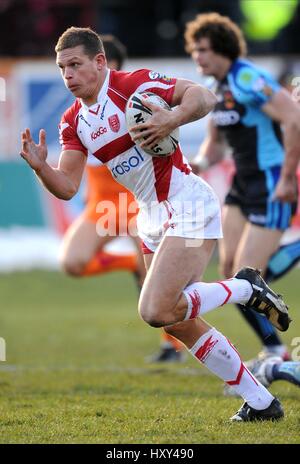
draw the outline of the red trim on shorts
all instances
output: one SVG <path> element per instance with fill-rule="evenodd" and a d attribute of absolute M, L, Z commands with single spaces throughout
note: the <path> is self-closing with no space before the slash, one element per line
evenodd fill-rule
<path fill-rule="evenodd" d="M 141 245 L 141 249 L 143 254 L 152 254 L 155 252 L 151 250 L 150 250 L 142 240 Z"/>

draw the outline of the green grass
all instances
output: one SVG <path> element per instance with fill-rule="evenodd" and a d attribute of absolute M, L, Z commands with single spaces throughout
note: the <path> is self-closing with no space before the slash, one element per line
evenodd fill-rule
<path fill-rule="evenodd" d="M 270 390 L 282 400 L 287 415 L 281 423 L 244 424 L 229 424 L 228 419 L 237 409 L 243 401 L 222 397 L 222 383 L 191 358 L 184 364 L 167 366 L 145 364 L 144 358 L 158 348 L 159 332 L 145 325 L 139 318 L 136 311 L 136 291 L 132 277 L 125 273 L 116 273 L 97 278 L 75 280 L 57 273 L 37 272 L 8 274 L 0 277 L 1 312 L 0 317 L 0 336 L 5 338 L 7 346 L 7 361 L 0 364 L 0 443 L 147 443 L 151 444 L 170 443 L 299 443 L 300 402 L 298 388 L 285 382 L 274 383 Z M 207 320 L 227 335 L 238 348 L 245 359 L 254 356 L 260 348 L 259 342 L 233 307 L 224 307 L 209 314 Z M 300 316 L 298 309 L 299 270 L 295 270 L 273 287 L 286 295 L 294 321 L 288 332 L 282 335 L 288 346 L 294 337 L 300 337 Z M 213 264 L 206 275 L 207 280 L 217 279 L 216 268 Z"/>

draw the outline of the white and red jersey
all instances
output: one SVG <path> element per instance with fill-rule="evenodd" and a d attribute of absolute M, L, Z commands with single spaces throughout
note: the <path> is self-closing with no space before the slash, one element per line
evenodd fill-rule
<path fill-rule="evenodd" d="M 78 150 L 84 152 L 88 157 L 93 156 L 98 159 L 100 163 L 107 165 L 115 179 L 133 193 L 141 206 L 154 201 L 160 202 L 166 200 L 180 190 L 191 170 L 179 147 L 173 155 L 165 158 L 155 158 L 146 153 L 133 142 L 128 132 L 125 117 L 125 109 L 127 101 L 131 94 L 136 91 L 150 91 L 160 96 L 169 104 L 172 100 L 176 79 L 168 78 L 150 70 L 143 69 L 131 73 L 119 71 L 108 70 L 107 76 L 98 96 L 97 103 L 89 107 L 77 99 L 71 107 L 63 114 L 60 125 L 60 141 L 63 150 Z"/>

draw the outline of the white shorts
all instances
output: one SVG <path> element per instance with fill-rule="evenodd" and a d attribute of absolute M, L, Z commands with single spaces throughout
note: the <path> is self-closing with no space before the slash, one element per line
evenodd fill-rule
<path fill-rule="evenodd" d="M 185 180 L 184 187 L 176 194 L 161 203 L 154 203 L 154 205 L 141 207 L 137 219 L 138 234 L 143 242 L 143 249 L 145 253 L 150 252 L 155 252 L 163 237 L 166 236 L 182 237 L 187 239 L 217 239 L 222 238 L 221 211 L 219 201 L 216 195 L 210 186 L 201 178 L 191 173 Z M 198 246 L 192 244 L 194 240 L 191 240 L 189 246 Z"/>

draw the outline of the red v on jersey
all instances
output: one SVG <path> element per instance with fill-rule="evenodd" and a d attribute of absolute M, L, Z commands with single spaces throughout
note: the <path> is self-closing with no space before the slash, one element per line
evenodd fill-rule
<path fill-rule="evenodd" d="M 95 111 L 91 109 L 89 109 L 89 112 L 95 115 L 99 115 L 98 114 L 100 107 L 100 103 L 97 107 L 97 109 Z"/>

